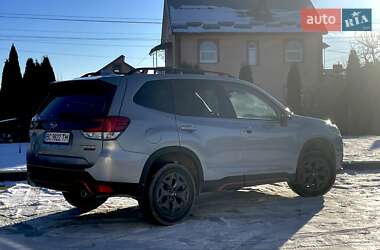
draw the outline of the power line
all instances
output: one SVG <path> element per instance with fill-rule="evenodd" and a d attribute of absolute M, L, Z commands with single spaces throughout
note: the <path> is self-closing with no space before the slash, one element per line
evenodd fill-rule
<path fill-rule="evenodd" d="M 43 17 L 22 16 L 12 16 L 0 15 L 0 18 L 7 19 L 19 19 L 34 20 L 55 21 L 76 22 L 100 23 L 108 23 L 129 24 L 145 24 L 162 25 L 161 21 L 148 21 L 128 20 L 116 20 L 96 19 L 90 19 L 70 18 L 63 18 Z"/>
<path fill-rule="evenodd" d="M 349 53 L 349 51 L 345 51 L 347 52 L 343 51 L 331 49 L 328 49 L 327 53 L 332 52 L 334 53 L 338 53 L 348 55 Z"/>
<path fill-rule="evenodd" d="M 108 44 L 100 43 L 102 44 L 82 43 L 70 43 L 57 41 L 51 42 L 53 41 L 40 41 L 36 40 L 18 39 L 6 39 L 0 38 L 0 41 L 9 42 L 19 42 L 32 43 L 32 44 L 36 43 L 40 44 L 59 45 L 64 45 L 83 46 L 87 46 L 92 47 L 90 46 L 97 47 L 112 47 L 131 48 L 152 48 L 152 45 L 137 45 L 117 44 Z"/>
<path fill-rule="evenodd" d="M 138 67 L 149 58 L 149 54 L 148 56 L 143 57 L 136 65 L 135 67 Z"/>
<path fill-rule="evenodd" d="M 127 20 L 153 20 L 157 21 L 158 19 L 160 22 L 161 18 L 159 17 L 155 18 L 147 17 L 125 17 L 105 16 L 96 16 L 76 15 L 57 15 L 47 14 L 27 13 L 18 13 L 4 12 L 0 12 L 0 15 L 11 16 L 19 16 L 40 17 L 50 17 L 71 18 L 77 18 L 98 19 L 106 19 Z M 375 20 L 377 21 L 372 21 L 372 24 L 380 24 L 380 20 Z"/>
<path fill-rule="evenodd" d="M 0 15 L 11 16 L 21 16 L 40 17 L 50 17 L 69 18 L 80 18 L 80 19 L 84 18 L 89 19 L 107 19 L 126 20 L 153 20 L 158 21 L 162 19 L 160 18 L 154 18 L 134 17 L 125 17 L 105 16 L 93 16 L 73 15 L 61 15 L 43 14 L 23 13 L 8 13 L 0 12 Z"/>
<path fill-rule="evenodd" d="M 56 33 L 63 34 L 61 33 L 76 34 L 99 34 L 118 35 L 143 35 L 141 36 L 150 35 L 156 35 L 160 36 L 160 33 L 145 33 L 125 32 L 117 32 L 97 31 L 95 32 L 87 31 L 59 30 L 55 29 L 55 30 L 27 29 L 22 29 L 12 28 L 12 30 L 8 30 L 13 32 L 15 31 L 28 32 L 32 32 L 51 33 Z"/>
<path fill-rule="evenodd" d="M 110 38 L 104 37 L 77 37 L 57 36 L 47 36 L 27 35 L 0 35 L 1 37 L 12 38 L 22 38 L 39 39 L 43 39 L 64 40 L 85 40 L 106 41 L 128 41 L 126 40 L 135 41 L 158 41 L 161 39 L 157 38 L 148 38 L 128 37 L 108 37 Z"/>
<path fill-rule="evenodd" d="M 83 57 L 100 58 L 110 58 L 110 56 L 96 55 L 80 54 L 66 53 L 52 52 L 42 51 L 32 50 L 18 49 L 18 51 L 30 53 L 35 53 L 49 55 L 67 56 L 76 57 Z M 9 48 L 1 48 L 0 46 L 0 50 L 9 50 Z M 141 57 L 137 58 L 131 57 L 128 58 L 135 59 L 141 59 Z"/>

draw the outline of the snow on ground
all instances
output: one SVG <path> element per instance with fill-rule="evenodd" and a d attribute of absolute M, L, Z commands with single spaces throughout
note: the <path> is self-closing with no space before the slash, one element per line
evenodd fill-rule
<path fill-rule="evenodd" d="M 357 163 L 358 162 L 364 163 L 369 162 L 380 162 L 380 136 L 367 136 L 365 137 L 348 137 L 344 139 L 344 161 L 347 162 Z"/>
<path fill-rule="evenodd" d="M 28 145 L 28 143 L 22 143 L 20 144 L 16 143 L 14 144 L 0 144 L 0 172 L 7 171 L 15 171 L 20 170 L 18 171 L 26 170 L 25 160 L 26 158 L 26 152 Z"/>
<path fill-rule="evenodd" d="M 23 183 L 0 193 L 0 249 L 152 249 L 308 249 L 312 248 L 325 249 L 380 249 L 380 169 L 358 173 L 350 171 L 338 176 L 335 187 L 324 197 L 312 198 L 302 198 L 295 195 L 284 183 L 247 188 L 238 192 L 212 193 L 202 195 L 191 217 L 183 223 L 169 227 L 154 226 L 145 221 L 135 201 L 128 198 L 113 198 L 94 211 L 83 215 L 78 215 L 77 210 L 70 207 L 59 193 L 44 189 L 33 188 Z"/>
<path fill-rule="evenodd" d="M 0 190 L 0 249 L 84 249 L 88 248 L 101 249 L 235 249 L 308 249 L 312 248 L 325 249 L 380 249 L 380 170 L 373 169 L 357 172 L 347 170 L 345 174 L 339 175 L 334 189 L 323 198 L 302 198 L 295 195 L 284 183 L 247 188 L 238 192 L 215 193 L 202 195 L 190 218 L 181 224 L 170 227 L 161 227 L 152 225 L 144 220 L 135 200 L 127 198 L 112 198 L 96 210 L 81 216 L 77 211 L 67 204 L 60 193 L 45 189 L 33 188 L 24 183 L 0 183 L 0 186 L 14 186 L 6 190 Z M 352 137 L 344 139 L 345 162 L 380 162 L 380 137 Z M 12 169 L 25 169 L 25 155 L 27 144 L 21 144 L 21 155 L 18 144 L 0 144 L 0 171 Z"/>

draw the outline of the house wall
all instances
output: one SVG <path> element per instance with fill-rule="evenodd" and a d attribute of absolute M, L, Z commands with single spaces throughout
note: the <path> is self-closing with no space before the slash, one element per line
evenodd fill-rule
<path fill-rule="evenodd" d="M 126 63 L 125 62 L 125 57 L 122 57 L 115 60 L 101 69 L 100 72 L 106 74 L 112 72 L 118 71 L 121 72 L 128 72 L 134 69 L 133 67 Z"/>
<path fill-rule="evenodd" d="M 170 30 L 169 27 L 168 17 L 169 18 L 167 7 L 167 3 L 168 2 L 164 1 L 164 9 L 163 20 L 161 38 L 161 44 L 169 43 L 169 42 L 173 43 L 173 35 Z M 170 67 L 174 66 L 173 65 L 173 49 L 166 49 L 165 52 L 165 66 Z"/>
<path fill-rule="evenodd" d="M 298 64 L 303 84 L 304 101 L 308 99 L 307 97 L 318 85 L 321 80 L 323 67 L 322 60 L 322 34 L 310 33 L 291 34 L 283 33 L 281 34 L 199 34 L 176 34 L 177 38 L 175 44 L 179 48 L 180 54 L 179 62 L 176 66 L 183 63 L 195 65 L 199 65 L 201 69 L 228 73 L 233 75 L 238 76 L 242 65 L 247 64 L 248 60 L 247 46 L 249 41 L 254 41 L 258 43 L 258 65 L 252 66 L 253 78 L 256 84 L 260 86 L 285 103 L 286 97 L 286 84 L 288 74 L 291 64 L 285 61 L 285 44 L 287 40 L 296 39 L 302 41 L 304 45 L 303 57 L 304 61 Z M 199 43 L 203 40 L 211 40 L 216 41 L 219 47 L 219 61 L 215 64 L 199 64 Z"/>

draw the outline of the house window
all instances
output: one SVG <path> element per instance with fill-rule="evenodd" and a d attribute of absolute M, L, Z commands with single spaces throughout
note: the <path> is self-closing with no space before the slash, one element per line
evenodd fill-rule
<path fill-rule="evenodd" d="M 199 50 L 199 55 L 200 63 L 207 64 L 217 63 L 218 61 L 218 47 L 216 43 L 211 41 L 204 41 L 200 43 Z"/>
<path fill-rule="evenodd" d="M 285 50 L 285 61 L 288 62 L 302 62 L 303 60 L 303 46 L 302 42 L 298 41 L 289 41 L 286 43 Z"/>
<path fill-rule="evenodd" d="M 119 65 L 113 67 L 113 72 L 117 73 L 121 73 L 121 66 Z"/>
<path fill-rule="evenodd" d="M 258 63 L 258 46 L 256 42 L 249 42 L 248 45 L 248 64 L 252 66 L 257 65 Z"/>

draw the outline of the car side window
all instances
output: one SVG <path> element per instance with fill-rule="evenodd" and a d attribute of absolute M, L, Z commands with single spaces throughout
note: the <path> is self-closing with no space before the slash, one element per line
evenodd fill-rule
<path fill-rule="evenodd" d="M 222 117 L 222 108 L 219 95 L 218 97 L 218 87 L 210 81 L 196 80 L 173 80 L 174 88 L 175 102 L 176 114 L 180 115 L 187 116 L 218 118 Z"/>
<path fill-rule="evenodd" d="M 236 84 L 229 84 L 224 84 L 224 89 L 228 98 L 231 103 L 236 114 L 236 118 L 241 119 L 254 119 L 269 120 L 273 120 L 277 119 L 277 114 L 274 108 L 256 93 L 248 88 L 242 85 Z"/>
<path fill-rule="evenodd" d="M 134 97 L 134 102 L 139 105 L 156 110 L 168 113 L 174 113 L 174 108 L 172 88 L 171 82 L 168 80 L 158 80 L 145 83 L 136 94 Z"/>

